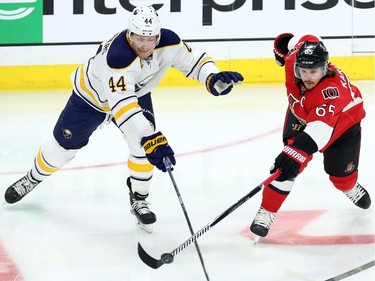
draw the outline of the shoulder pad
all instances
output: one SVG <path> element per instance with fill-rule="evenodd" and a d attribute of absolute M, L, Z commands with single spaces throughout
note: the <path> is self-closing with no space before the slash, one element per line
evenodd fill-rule
<path fill-rule="evenodd" d="M 160 41 L 157 47 L 156 48 L 166 47 L 167 46 L 176 45 L 180 43 L 181 41 L 181 40 L 177 34 L 171 30 L 162 28 L 161 31 L 161 36 Z"/>
<path fill-rule="evenodd" d="M 110 68 L 115 68 L 117 69 L 124 68 L 130 65 L 137 57 L 135 53 L 131 48 L 126 39 L 125 32 L 124 30 L 123 32 L 119 33 L 113 40 L 108 50 L 107 59 L 107 63 Z"/>

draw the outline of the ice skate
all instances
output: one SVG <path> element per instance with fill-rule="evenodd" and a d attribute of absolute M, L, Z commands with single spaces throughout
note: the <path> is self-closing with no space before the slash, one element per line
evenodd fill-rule
<path fill-rule="evenodd" d="M 137 226 L 141 228 L 143 230 L 149 233 L 152 233 L 153 229 L 153 225 L 152 224 L 156 222 L 156 215 L 151 211 L 150 210 L 148 206 L 150 203 L 145 200 L 147 198 L 148 194 L 146 195 L 142 195 L 136 192 L 133 193 L 132 189 L 131 188 L 130 179 L 128 178 L 127 184 L 129 188 L 130 192 L 129 191 L 129 196 L 131 208 L 131 212 L 136 218 L 136 222 Z"/>
<path fill-rule="evenodd" d="M 268 233 L 270 227 L 273 222 L 276 215 L 276 213 L 267 211 L 267 210 L 262 207 L 261 206 L 255 217 L 255 218 L 250 227 L 251 232 L 254 234 L 254 244 L 257 244 L 260 240 L 261 238 L 265 237 Z"/>
<path fill-rule="evenodd" d="M 344 192 L 345 195 L 357 206 L 363 209 L 367 209 L 370 207 L 371 203 L 371 199 L 368 192 L 358 183 L 355 186 L 355 187 L 348 191 Z"/>
<path fill-rule="evenodd" d="M 5 193 L 4 197 L 7 203 L 11 204 L 15 203 L 19 201 L 36 187 L 40 182 L 31 177 L 30 170 L 26 175 L 19 180 L 14 183 L 9 187 L 7 189 Z"/>

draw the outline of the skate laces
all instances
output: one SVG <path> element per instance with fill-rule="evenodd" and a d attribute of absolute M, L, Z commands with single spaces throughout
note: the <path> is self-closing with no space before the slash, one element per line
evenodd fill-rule
<path fill-rule="evenodd" d="M 257 225 L 260 225 L 268 229 L 269 229 L 275 218 L 275 213 L 267 211 L 262 206 L 258 211 L 253 223 Z"/>
<path fill-rule="evenodd" d="M 133 210 L 140 214 L 146 214 L 151 213 L 150 208 L 149 210 L 148 205 L 151 205 L 151 203 L 145 200 L 134 200 L 134 201 L 131 206 Z"/>
<path fill-rule="evenodd" d="M 20 179 L 17 183 L 15 183 L 13 187 L 16 192 L 21 196 L 22 196 L 30 192 L 37 184 L 38 183 L 33 183 L 29 178 L 28 176 L 24 176 L 24 177 Z"/>
<path fill-rule="evenodd" d="M 366 193 L 364 189 L 358 184 L 356 184 L 356 186 L 350 190 L 343 193 L 352 201 L 352 202 L 356 204 Z"/>

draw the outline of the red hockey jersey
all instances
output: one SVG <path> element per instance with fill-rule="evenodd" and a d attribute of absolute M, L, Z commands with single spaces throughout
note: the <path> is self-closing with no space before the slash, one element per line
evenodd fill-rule
<path fill-rule="evenodd" d="M 294 67 L 297 51 L 304 41 L 320 41 L 317 37 L 309 35 L 301 38 L 285 59 L 285 64 L 286 86 L 289 105 L 290 110 L 301 123 L 307 127 L 303 130 L 311 136 L 317 144 L 320 151 L 322 152 L 338 138 L 348 129 L 362 120 L 365 116 L 365 111 L 363 107 L 363 103 L 362 96 L 358 88 L 350 83 L 349 78 L 339 69 L 329 62 L 328 69 L 337 69 L 338 75 L 331 77 L 324 77 L 317 86 L 310 90 L 306 90 L 303 85 L 297 85 L 294 76 Z"/>

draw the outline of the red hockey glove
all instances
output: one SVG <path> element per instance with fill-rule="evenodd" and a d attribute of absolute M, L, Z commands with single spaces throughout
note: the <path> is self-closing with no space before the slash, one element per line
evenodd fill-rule
<path fill-rule="evenodd" d="M 208 91 L 212 94 L 216 96 L 223 95 L 225 95 L 229 93 L 233 87 L 233 85 L 241 83 L 244 79 L 242 75 L 241 74 L 237 72 L 227 71 L 223 71 L 218 73 L 209 75 L 206 80 L 206 87 Z"/>
<path fill-rule="evenodd" d="M 176 161 L 174 157 L 174 152 L 168 144 L 166 137 L 160 132 L 154 134 L 146 137 L 141 138 L 141 144 L 146 152 L 146 156 L 149 162 L 160 170 L 166 173 L 166 169 L 163 160 L 165 157 L 169 158 L 172 165 L 176 165 Z"/>
<path fill-rule="evenodd" d="M 285 64 L 285 58 L 289 51 L 288 48 L 288 44 L 290 40 L 294 37 L 294 35 L 290 33 L 282 33 L 275 38 L 274 43 L 274 47 L 273 51 L 275 56 L 276 62 L 279 66 L 284 66 Z"/>
<path fill-rule="evenodd" d="M 280 154 L 276 158 L 274 163 L 270 171 L 272 173 L 276 172 L 276 170 L 281 169 L 281 175 L 275 180 L 280 181 L 293 180 L 299 174 L 301 165 L 306 165 L 309 160 L 310 160 L 310 156 L 305 152 L 292 146 L 285 146 Z"/>

